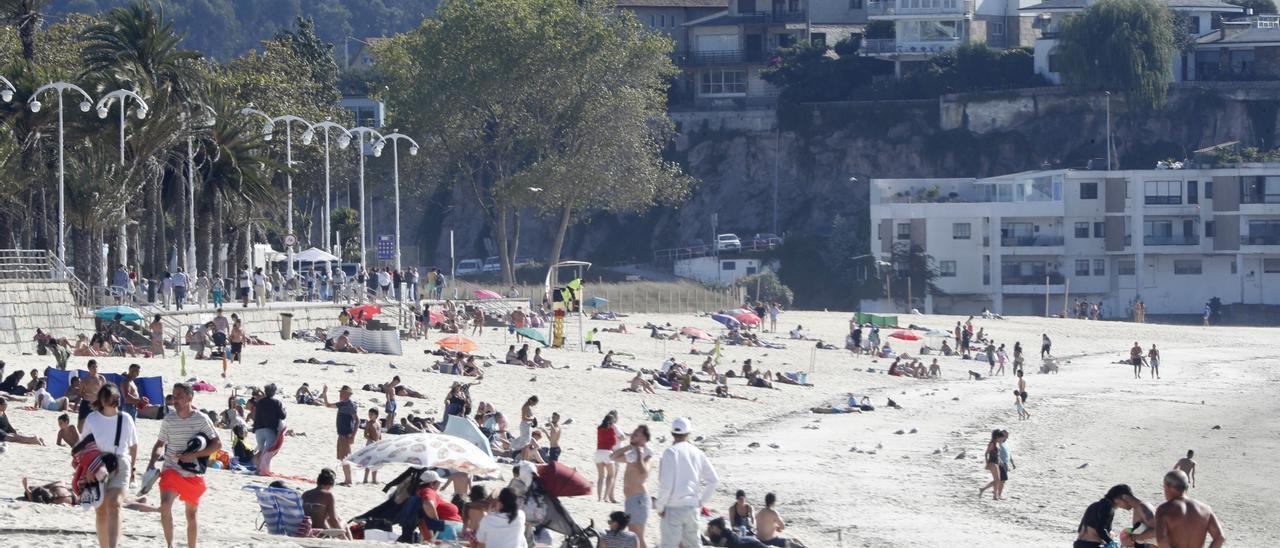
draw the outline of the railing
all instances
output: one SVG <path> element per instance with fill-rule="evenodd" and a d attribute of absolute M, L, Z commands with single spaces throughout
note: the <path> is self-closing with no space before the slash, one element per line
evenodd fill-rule
<path fill-rule="evenodd" d="M 962 43 L 959 39 L 926 41 L 899 41 L 895 39 L 871 39 L 864 40 L 861 50 L 864 54 L 874 55 L 901 54 L 913 53 L 917 54 L 944 53 L 956 48 Z"/>
<path fill-rule="evenodd" d="M 714 245 L 700 245 L 654 250 L 654 263 L 663 264 L 672 263 L 677 260 L 701 257 L 713 254 Z M 761 241 L 750 240 L 742 242 L 740 248 L 731 250 L 720 250 L 721 255 L 737 253 L 753 253 L 766 251 L 777 247 L 782 244 L 779 240 Z"/>
<path fill-rule="evenodd" d="M 1147 195 L 1144 200 L 1145 205 L 1182 205 L 1182 195 Z"/>
<path fill-rule="evenodd" d="M 0 253 L 0 279 L 21 280 L 64 280 L 68 282 L 75 302 L 78 306 L 85 307 L 92 306 L 92 296 L 88 287 L 76 277 L 56 255 L 46 250 L 2 249 Z"/>
<path fill-rule="evenodd" d="M 764 58 L 764 53 L 759 51 L 727 50 L 720 51 L 694 51 L 678 56 L 676 63 L 680 65 L 689 66 L 722 65 L 749 62 L 762 62 Z"/>
<path fill-rule="evenodd" d="M 1245 193 L 1241 195 L 1241 204 L 1276 204 L 1280 203 L 1280 194 L 1263 194 Z"/>
<path fill-rule="evenodd" d="M 765 11 L 746 13 L 740 13 L 737 17 L 741 20 L 743 24 L 769 24 L 792 23 L 802 23 L 807 21 L 807 15 L 804 10 L 790 11 L 779 10 L 777 11 Z"/>
<path fill-rule="evenodd" d="M 1054 285 L 1063 284 L 1066 278 L 1061 274 L 1057 272 L 1049 272 L 1049 273 L 1026 275 L 1006 275 L 1002 276 L 1002 285 L 1042 285 L 1046 283 L 1046 277 L 1049 284 Z"/>
<path fill-rule="evenodd" d="M 1244 245 L 1280 245 L 1280 235 L 1257 235 L 1259 236 L 1250 235 L 1245 238 Z"/>
<path fill-rule="evenodd" d="M 1189 245 L 1198 245 L 1200 241 L 1199 235 L 1184 235 L 1154 236 L 1148 235 L 1143 238 L 1144 245 L 1151 246 Z"/>
<path fill-rule="evenodd" d="M 1001 238 L 1001 247 L 1036 247 L 1059 246 L 1063 245 L 1064 239 L 1062 236 L 1032 236 L 1010 237 Z"/>
<path fill-rule="evenodd" d="M 944 0 L 935 5 L 926 7 L 922 6 L 912 7 L 904 1 L 880 1 L 867 3 L 866 8 L 868 16 L 889 16 L 955 14 L 960 15 L 972 15 L 974 11 L 974 0 Z"/>

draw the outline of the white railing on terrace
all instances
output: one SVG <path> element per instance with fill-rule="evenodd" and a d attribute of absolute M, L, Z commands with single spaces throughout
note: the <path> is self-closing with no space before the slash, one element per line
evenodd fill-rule
<path fill-rule="evenodd" d="M 76 277 L 56 255 L 46 250 L 0 249 L 0 279 L 11 280 L 64 280 L 68 282 L 76 305 L 88 307 L 92 305 L 90 292 L 87 286 Z"/>

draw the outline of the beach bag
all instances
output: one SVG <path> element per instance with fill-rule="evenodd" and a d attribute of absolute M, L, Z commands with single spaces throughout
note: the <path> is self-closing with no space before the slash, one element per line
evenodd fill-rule
<path fill-rule="evenodd" d="M 568 497 L 588 495 L 592 493 L 592 486 L 590 482 L 579 474 L 576 470 L 560 462 L 553 462 L 540 466 L 537 471 L 538 480 L 543 490 L 552 497 Z"/>

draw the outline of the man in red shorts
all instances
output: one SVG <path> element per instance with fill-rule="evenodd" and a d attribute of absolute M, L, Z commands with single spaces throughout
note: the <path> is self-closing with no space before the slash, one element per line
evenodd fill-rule
<path fill-rule="evenodd" d="M 222 446 L 216 430 L 208 417 L 192 408 L 193 389 L 188 383 L 177 383 L 173 386 L 172 399 L 175 412 L 165 415 L 152 454 L 148 469 L 154 468 L 156 462 L 163 453 L 163 467 L 160 474 L 159 485 L 161 493 L 161 520 L 167 547 L 173 548 L 174 523 L 172 513 L 174 500 L 179 498 L 184 502 L 187 527 L 187 546 L 196 548 L 198 534 L 197 511 L 200 499 L 206 489 L 201 470 L 192 464 L 217 452 Z M 207 441 L 202 448 L 188 452 L 188 443 L 202 434 Z"/>

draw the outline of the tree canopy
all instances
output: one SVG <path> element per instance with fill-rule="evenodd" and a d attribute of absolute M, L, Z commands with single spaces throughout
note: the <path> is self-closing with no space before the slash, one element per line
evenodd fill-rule
<path fill-rule="evenodd" d="M 1064 84 L 1082 91 L 1111 91 L 1127 94 L 1138 102 L 1154 106 L 1164 104 L 1175 50 L 1172 14 L 1165 5 L 1154 0 L 1101 0 L 1080 13 L 1067 18 L 1060 29 L 1059 45 L 1055 52 L 1058 57 Z"/>

